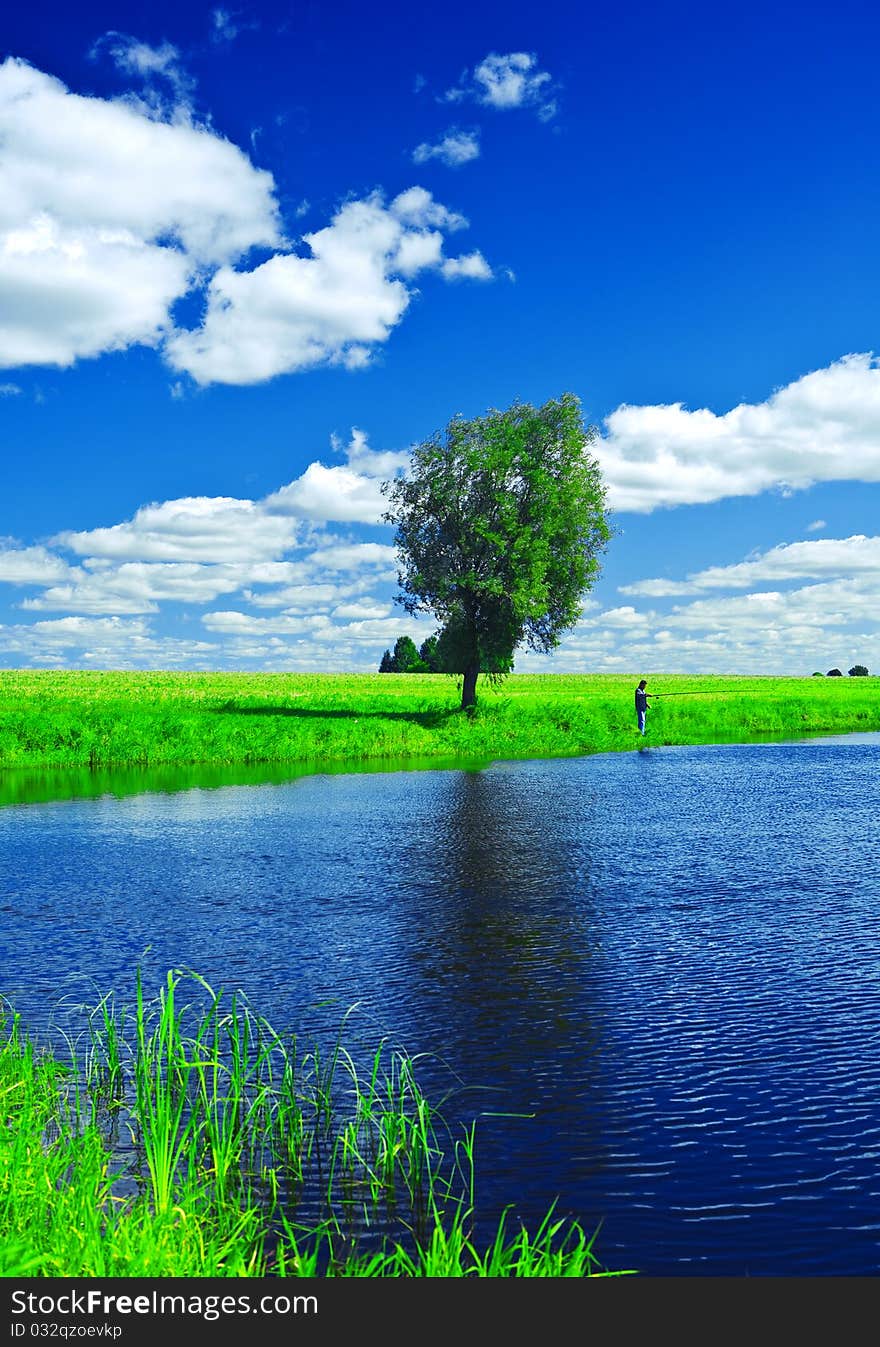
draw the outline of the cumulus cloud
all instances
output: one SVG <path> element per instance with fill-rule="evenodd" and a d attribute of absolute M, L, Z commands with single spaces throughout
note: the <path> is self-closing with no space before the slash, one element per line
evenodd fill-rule
<path fill-rule="evenodd" d="M 203 603 L 216 599 L 220 595 L 239 591 L 249 584 L 276 585 L 294 577 L 293 563 L 265 563 L 249 564 L 245 561 L 215 564 L 152 562 L 123 562 L 117 565 L 104 565 L 99 559 L 89 558 L 82 567 L 71 573 L 70 583 L 49 586 L 40 596 L 23 600 L 21 607 L 27 610 L 60 610 L 77 613 L 107 613 L 126 614 L 158 612 L 160 601 L 174 601 L 180 603 Z"/>
<path fill-rule="evenodd" d="M 237 257 L 255 244 L 276 245 L 281 240 L 271 175 L 255 169 L 237 147 L 189 119 L 166 120 L 142 105 L 75 95 L 59 81 L 12 57 L 0 64 L 0 167 L 5 187 L 0 197 L 0 367 L 30 364 L 69 365 L 75 360 L 138 343 L 155 345 L 170 328 L 169 307 L 191 287 L 198 268 Z"/>
<path fill-rule="evenodd" d="M 423 142 L 417 146 L 412 155 L 413 162 L 421 164 L 433 159 L 437 159 L 446 166 L 455 168 L 479 158 L 480 153 L 479 134 L 475 131 L 462 131 L 452 128 L 437 142 L 433 144 Z"/>
<path fill-rule="evenodd" d="M 845 539 L 826 539 L 779 545 L 758 556 L 733 565 L 708 568 L 690 575 L 684 581 L 644 580 L 620 587 L 621 592 L 631 595 L 657 597 L 690 594 L 712 589 L 746 588 L 756 584 L 790 581 L 802 578 L 872 574 L 880 577 L 880 537 L 852 536 Z"/>
<path fill-rule="evenodd" d="M 235 610 L 206 613 L 201 621 L 207 630 L 224 637 L 264 638 L 268 636 L 283 637 L 307 635 L 310 642 L 325 647 L 341 647 L 350 651 L 360 645 L 367 645 L 371 650 L 393 642 L 400 635 L 409 635 L 420 643 L 432 628 L 409 618 L 366 617 L 347 622 L 337 622 L 325 615 L 302 616 L 282 613 L 271 617 L 258 617 Z M 321 649 L 319 658 L 321 667 L 326 667 L 325 649 Z M 315 667 L 315 656 L 313 650 L 311 667 Z"/>
<path fill-rule="evenodd" d="M 272 175 L 254 167 L 240 149 L 182 112 L 179 120 L 167 120 L 127 100 L 107 100 L 73 94 L 58 80 L 11 56 L 0 65 L 0 119 L 4 189 L 0 202 L 0 230 L 27 228 L 36 217 L 47 216 L 61 233 L 99 230 L 122 231 L 149 244 L 172 239 L 196 263 L 228 262 L 256 245 L 277 246 L 282 240 Z"/>
<path fill-rule="evenodd" d="M 820 482 L 853 480 L 880 482 L 880 458 L 876 448 L 880 434 L 880 370 L 872 354 L 850 354 L 829 366 L 799 378 L 759 404 L 741 404 L 721 416 L 707 409 L 689 411 L 680 403 L 655 406 L 621 406 L 604 420 L 604 433 L 593 448 L 608 486 L 608 501 L 613 509 L 646 513 L 660 507 L 705 503 L 735 496 L 751 496 L 770 489 L 799 490 Z"/>
<path fill-rule="evenodd" d="M 58 613 L 60 617 L 0 628 L 0 652 L 29 663 L 78 667 L 147 667 L 157 662 L 201 668 L 208 651 L 212 667 L 239 667 L 242 661 L 271 656 L 274 667 L 313 668 L 317 641 L 325 654 L 323 667 L 360 668 L 370 641 L 389 639 L 388 626 L 419 632 L 420 627 L 394 618 L 390 592 L 376 593 L 396 580 L 396 549 L 386 543 L 330 533 L 323 525 L 331 520 L 376 525 L 385 503 L 377 484 L 409 463 L 408 452 L 371 449 L 366 432 L 354 427 L 347 443 L 332 435 L 331 452 L 346 464 L 312 463 L 298 479 L 260 501 L 227 497 L 187 497 L 144 505 L 125 521 L 86 530 L 64 530 L 44 544 L 26 546 L 12 538 L 0 539 L 0 582 L 32 590 L 17 605 L 31 614 Z M 204 620 L 220 641 L 209 644 L 155 636 L 147 622 L 153 616 L 186 622 L 190 605 L 202 606 L 235 593 L 249 611 L 230 608 L 206 614 Z"/>
<path fill-rule="evenodd" d="M 348 462 L 347 466 L 329 466 L 317 461 L 311 463 L 300 477 L 265 498 L 264 504 L 267 509 L 293 514 L 305 519 L 378 524 L 388 504 L 380 490 L 380 482 L 404 468 L 410 459 L 406 452 L 377 452 L 370 449 L 365 432 L 353 427 L 351 441 L 344 451 Z M 337 438 L 333 436 L 332 446 L 338 453 L 341 447 Z"/>
<path fill-rule="evenodd" d="M 0 582 L 28 585 L 47 583 L 61 579 L 68 575 L 69 568 L 66 562 L 41 545 L 21 548 L 0 548 Z"/>
<path fill-rule="evenodd" d="M 191 271 L 185 255 L 176 250 L 146 243 L 128 231 L 117 229 L 64 229 L 46 214 L 34 216 L 27 227 L 0 232 L 0 366 L 13 367 L 29 364 L 69 366 L 77 359 L 126 348 L 134 343 L 156 347 L 169 329 L 169 307 L 189 287 Z"/>
<path fill-rule="evenodd" d="M 549 73 L 539 69 L 536 54 L 525 52 L 499 53 L 491 52 L 470 72 L 465 72 L 458 84 L 445 93 L 443 100 L 453 102 L 469 99 L 498 110 L 506 110 L 524 107 L 533 108 L 542 120 L 551 120 L 559 110 L 553 93 L 554 83 Z"/>
<path fill-rule="evenodd" d="M 296 541 L 297 522 L 280 514 L 269 514 L 253 501 L 221 497 L 188 497 L 141 507 L 130 521 L 86 531 L 63 531 L 52 541 L 83 556 L 120 560 L 228 562 L 233 561 L 257 562 L 275 559 Z"/>
<path fill-rule="evenodd" d="M 378 482 L 344 467 L 327 467 L 318 462 L 311 463 L 301 476 L 269 497 L 266 503 L 269 508 L 286 512 L 306 518 L 354 522 L 377 523 L 387 504 L 380 491 Z"/>
<path fill-rule="evenodd" d="M 305 235 L 297 252 L 285 236 L 271 173 L 257 169 L 240 149 L 197 120 L 182 95 L 173 46 L 152 47 L 121 34 L 110 34 L 101 42 L 126 73 L 177 80 L 173 107 L 127 98 L 110 100 L 73 94 L 62 82 L 11 56 L 0 65 L 0 369 L 33 364 L 60 366 L 139 344 L 159 349 L 175 373 L 188 373 L 197 384 L 248 384 L 325 364 L 361 369 L 401 320 L 412 298 L 411 279 L 429 269 L 443 279 L 483 275 L 473 258 L 446 259 L 444 238 L 468 222 L 415 185 L 386 204 L 380 193 L 343 204 L 326 227 Z M 171 317 L 176 300 L 204 292 L 204 320 L 193 330 L 176 328 Z M 272 250 L 270 258 L 248 270 L 247 257 L 256 248 Z"/>
<path fill-rule="evenodd" d="M 38 621 L 30 625 L 0 625 L 0 650 L 35 664 L 72 668 L 97 668 L 120 669 L 168 667 L 214 667 L 218 654 L 216 645 L 210 642 L 155 636 L 144 619 L 70 617 Z"/>
<path fill-rule="evenodd" d="M 253 384 L 287 373 L 327 364 L 359 369 L 369 362 L 372 348 L 385 341 L 400 321 L 413 295 L 404 282 L 421 270 L 442 264 L 442 237 L 438 230 L 463 228 L 467 221 L 438 203 L 423 188 L 410 188 L 386 206 L 379 193 L 343 205 L 326 228 L 303 236 L 310 255 L 276 255 L 249 273 L 221 267 L 209 283 L 205 316 L 199 330 L 174 334 L 165 345 L 170 365 L 191 375 L 199 383 Z"/>
<path fill-rule="evenodd" d="M 865 617 L 876 610 L 880 598 L 880 575 L 867 573 L 824 581 L 787 590 L 771 589 L 745 594 L 703 598 L 668 609 L 621 607 L 590 612 L 549 659 L 525 650 L 516 656 L 519 671 L 642 671 L 802 675 L 836 666 L 845 669 L 855 661 L 880 668 L 880 632 Z"/>
<path fill-rule="evenodd" d="M 308 561 L 316 568 L 332 572 L 355 572 L 366 567 L 373 567 L 386 578 L 394 578 L 395 574 L 396 551 L 393 546 L 371 542 L 361 543 L 356 542 L 346 543 L 332 543 L 309 553 Z"/>
<path fill-rule="evenodd" d="M 461 279 L 488 280 L 492 279 L 493 273 L 485 259 L 478 250 L 470 254 L 448 259 L 442 265 L 442 273 L 446 279 L 454 280 Z"/>
<path fill-rule="evenodd" d="M 370 448 L 366 432 L 353 426 L 349 443 L 343 446 L 337 436 L 331 436 L 331 445 L 335 451 L 344 453 L 350 467 L 368 477 L 380 479 L 390 478 L 407 467 L 411 457 L 409 451 L 378 451 Z"/>

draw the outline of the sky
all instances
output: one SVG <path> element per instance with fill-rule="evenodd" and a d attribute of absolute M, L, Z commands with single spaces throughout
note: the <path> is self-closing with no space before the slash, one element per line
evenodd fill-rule
<path fill-rule="evenodd" d="M 516 672 L 806 674 L 861 664 L 880 674 L 880 407 L 877 120 L 880 11 L 868 3 L 599 5 L 550 0 L 537 7 L 451 0 L 441 10 L 390 3 L 116 3 L 8 6 L 0 24 L 0 668 L 372 672 L 400 634 L 421 643 L 438 625 L 395 602 L 397 558 L 379 484 L 405 469 L 412 448 L 461 416 L 576 394 L 606 486 L 612 536 L 579 621 L 550 656 L 517 650 Z"/>

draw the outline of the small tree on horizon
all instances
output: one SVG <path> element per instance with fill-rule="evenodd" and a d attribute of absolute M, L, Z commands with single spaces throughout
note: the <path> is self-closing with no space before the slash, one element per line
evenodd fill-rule
<path fill-rule="evenodd" d="M 429 672 L 441 672 L 438 655 L 438 634 L 435 633 L 426 638 L 419 649 L 419 657 L 424 662 L 427 667 Z"/>
<path fill-rule="evenodd" d="M 857 664 L 848 670 L 848 675 L 852 677 L 867 676 L 869 672 L 866 666 L 859 664 Z"/>
<path fill-rule="evenodd" d="M 515 648 L 524 640 L 531 649 L 548 654 L 580 616 L 583 596 L 599 573 L 598 557 L 610 537 L 603 484 L 597 460 L 588 452 L 598 433 L 583 425 L 578 398 L 568 392 L 538 408 L 517 401 L 506 411 L 491 410 L 477 419 L 454 416 L 445 429 L 414 448 L 410 468 L 402 477 L 381 484 L 390 506 L 382 517 L 395 527 L 399 562 L 397 600 L 409 613 L 432 612 L 442 625 L 437 641 L 462 677 L 462 709 L 475 705 L 478 673 L 501 678 L 511 671 Z"/>

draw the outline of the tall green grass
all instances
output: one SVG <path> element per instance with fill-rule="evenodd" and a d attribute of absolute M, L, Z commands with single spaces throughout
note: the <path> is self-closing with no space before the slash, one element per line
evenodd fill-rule
<path fill-rule="evenodd" d="M 498 688 L 481 686 L 475 714 L 461 713 L 454 679 L 441 675 L 337 675 L 0 671 L 0 772 L 7 802 L 20 788 L 4 769 L 78 768 L 94 774 L 110 768 L 167 769 L 198 765 L 214 770 L 288 764 L 303 770 L 416 763 L 478 763 L 500 758 L 552 756 L 632 749 L 636 744 L 633 692 L 638 675 L 512 675 Z M 718 742 L 860 730 L 880 730 L 880 683 L 874 678 L 745 678 L 649 674 L 649 692 L 660 695 L 649 711 L 649 741 L 666 744 Z"/>
<path fill-rule="evenodd" d="M 5 1007 L 0 1041 L 0 1277 L 571 1277 L 622 1275 L 602 1267 L 590 1236 L 577 1221 L 560 1219 L 551 1210 L 531 1233 L 506 1210 L 491 1241 L 480 1247 L 473 1239 L 475 1124 L 453 1133 L 419 1088 L 414 1060 L 382 1044 L 360 1070 L 340 1038 L 324 1056 L 315 1050 L 299 1058 L 295 1036 L 279 1034 L 237 995 L 227 1000 L 195 975 L 172 972 L 157 998 L 147 1002 L 139 982 L 131 1022 L 105 996 L 88 1015 L 86 1039 L 68 1042 L 66 1055 L 37 1048 L 12 1008 Z"/>

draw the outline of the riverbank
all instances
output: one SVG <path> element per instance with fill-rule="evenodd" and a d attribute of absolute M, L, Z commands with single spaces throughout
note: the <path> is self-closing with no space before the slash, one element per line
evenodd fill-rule
<path fill-rule="evenodd" d="M 455 678 L 440 675 L 202 673 L 184 672 L 20 671 L 0 671 L 0 772 L 10 769 L 149 767 L 166 765 L 297 764 L 316 770 L 339 763 L 399 764 L 408 760 L 470 762 L 628 750 L 643 743 L 636 730 L 632 694 L 639 675 L 512 675 L 495 689 L 481 680 L 475 713 L 461 713 Z M 880 730 L 880 686 L 876 678 L 701 676 L 648 674 L 648 692 L 655 695 L 648 717 L 648 743 L 671 745 L 746 741 L 757 738 Z"/>
<path fill-rule="evenodd" d="M 0 1003 L 0 1093 L 4 1098 L 4 1122 L 0 1135 L 0 1228 L 0 1275 L 7 1277 L 361 1277 L 585 1277 L 619 1275 L 602 1267 L 587 1231 L 550 1213 L 531 1233 L 505 1213 L 493 1241 L 480 1250 L 472 1239 L 474 1127 L 453 1136 L 419 1088 L 412 1060 L 380 1046 L 366 1076 L 359 1076 L 342 1042 L 326 1056 L 298 1053 L 295 1035 L 278 1033 L 239 997 L 223 998 L 196 975 L 169 974 L 159 999 L 146 1003 L 138 983 L 134 1023 L 117 1014 L 109 995 L 96 1004 L 88 1018 L 89 1038 L 65 1060 L 32 1042 L 12 1008 Z"/>

